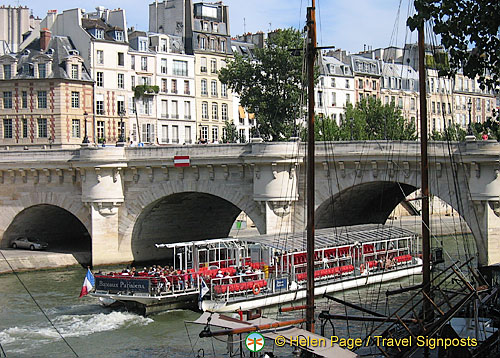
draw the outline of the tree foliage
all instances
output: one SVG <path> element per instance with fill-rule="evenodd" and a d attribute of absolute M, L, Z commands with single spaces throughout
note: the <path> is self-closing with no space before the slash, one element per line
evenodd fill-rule
<path fill-rule="evenodd" d="M 415 0 L 414 4 L 418 13 L 406 21 L 411 30 L 418 28 L 424 21 L 432 20 L 434 33 L 441 37 L 441 42 L 450 55 L 449 67 L 440 68 L 440 75 L 454 75 L 458 70 L 462 70 L 467 77 L 472 78 L 479 76 L 479 82 L 483 87 L 496 88 L 500 83 L 500 40 L 498 36 L 500 24 L 500 2 L 496 0 Z"/>
<path fill-rule="evenodd" d="M 285 140 L 293 136 L 296 119 L 300 117 L 301 107 L 301 98 L 303 89 L 302 72 L 302 56 L 292 56 L 292 49 L 302 49 L 304 40 L 302 34 L 298 31 L 292 28 L 278 31 L 269 36 L 266 47 L 259 49 L 255 49 L 253 58 L 236 54 L 233 60 L 228 63 L 226 68 L 222 68 L 219 72 L 220 81 L 239 94 L 241 104 L 250 112 L 255 113 L 259 132 L 264 139 L 274 141 Z"/>
<path fill-rule="evenodd" d="M 235 124 L 231 121 L 226 120 L 225 123 L 225 131 L 224 136 L 221 140 L 225 143 L 237 143 L 238 139 L 239 139 L 237 131 Z"/>
<path fill-rule="evenodd" d="M 369 97 L 364 99 L 355 106 L 349 103 L 345 109 L 345 113 L 340 121 L 340 125 L 333 119 L 329 118 L 317 117 L 315 124 L 315 137 L 317 141 L 335 141 L 358 140 L 416 140 L 417 137 L 414 123 L 408 121 L 403 118 L 400 109 L 391 104 L 383 105 L 380 100 Z M 306 134 L 304 130 L 302 137 L 306 141 Z"/>
<path fill-rule="evenodd" d="M 459 124 L 455 123 L 450 126 L 447 126 L 443 132 L 439 132 L 435 130 L 430 134 L 430 139 L 437 141 L 464 141 L 466 136 L 466 132 Z"/>

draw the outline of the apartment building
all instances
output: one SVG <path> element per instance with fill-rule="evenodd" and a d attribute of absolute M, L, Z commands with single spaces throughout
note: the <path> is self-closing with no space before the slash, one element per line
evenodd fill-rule
<path fill-rule="evenodd" d="M 419 82 L 418 73 L 410 66 L 392 62 L 381 62 L 382 69 L 381 86 L 381 99 L 383 104 L 388 104 L 392 103 L 400 109 L 404 119 L 414 122 L 417 129 L 419 122 Z"/>
<path fill-rule="evenodd" d="M 45 29 L 40 32 L 39 38 L 29 44 L 20 53 L 0 56 L 0 143 L 1 147 L 21 146 L 26 148 L 57 147 L 79 147 L 86 135 L 93 141 L 92 123 L 93 99 L 93 82 L 90 77 L 83 58 L 67 36 L 52 36 L 50 31 Z"/>
<path fill-rule="evenodd" d="M 156 55 L 156 67 L 155 72 L 156 82 L 159 87 L 156 104 L 156 110 L 158 121 L 157 131 L 159 144 L 190 144 L 195 142 L 196 136 L 195 84 L 194 56 L 185 54 L 182 45 L 182 38 L 176 35 L 154 34 L 149 34 L 149 40 L 152 48 Z"/>
<path fill-rule="evenodd" d="M 195 106 L 198 140 L 202 142 L 220 142 L 223 136 L 223 129 L 226 121 L 233 121 L 232 100 L 231 94 L 226 85 L 222 84 L 218 78 L 218 70 L 226 65 L 226 60 L 231 55 L 228 7 L 220 3 L 208 3 L 202 2 L 193 4 L 191 0 L 171 0 L 150 4 L 149 29 L 153 32 L 177 35 L 181 37 L 186 53 L 195 55 L 195 77 L 196 81 Z"/>
<path fill-rule="evenodd" d="M 350 65 L 345 63 L 334 57 L 328 54 L 320 54 L 318 59 L 320 70 L 320 76 L 315 91 L 315 113 L 334 119 L 339 124 L 344 114 L 346 105 L 350 103 L 354 105 L 356 96 L 354 85 L 354 77 Z"/>
<path fill-rule="evenodd" d="M 356 103 L 367 97 L 380 98 L 380 90 L 381 68 L 380 63 L 378 60 L 358 55 L 350 55 L 351 66 L 354 76 L 354 84 Z"/>

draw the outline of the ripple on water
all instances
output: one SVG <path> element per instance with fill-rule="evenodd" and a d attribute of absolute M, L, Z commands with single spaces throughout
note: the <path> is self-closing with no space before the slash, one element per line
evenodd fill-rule
<path fill-rule="evenodd" d="M 128 312 L 112 312 L 107 314 L 103 313 L 83 315 L 62 315 L 53 319 L 54 324 L 64 337 L 76 337 L 87 336 L 94 333 L 116 330 L 120 328 L 133 326 L 135 325 L 144 326 L 153 322 L 152 319 L 144 317 Z M 24 351 L 23 347 L 26 344 L 32 347 L 48 344 L 60 339 L 59 334 L 49 325 L 43 325 L 45 326 L 31 325 L 11 327 L 0 331 L 0 343 L 6 347 L 10 345 L 15 345 L 15 349 L 9 351 L 20 353 Z"/>

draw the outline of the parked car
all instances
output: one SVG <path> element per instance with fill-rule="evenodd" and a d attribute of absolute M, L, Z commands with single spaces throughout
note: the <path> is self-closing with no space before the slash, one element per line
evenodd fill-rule
<path fill-rule="evenodd" d="M 34 250 L 43 250 L 48 248 L 48 244 L 44 242 L 42 242 L 35 238 L 21 237 L 18 238 L 12 241 L 11 246 L 13 249 L 20 248 L 29 249 L 33 251 Z"/>

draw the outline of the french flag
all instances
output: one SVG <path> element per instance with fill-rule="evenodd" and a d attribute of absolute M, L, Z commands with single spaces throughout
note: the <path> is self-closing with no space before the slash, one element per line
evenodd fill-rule
<path fill-rule="evenodd" d="M 80 298 L 88 294 L 95 285 L 95 278 L 89 268 L 88 270 L 84 280 L 82 288 L 80 294 L 79 298 Z"/>

